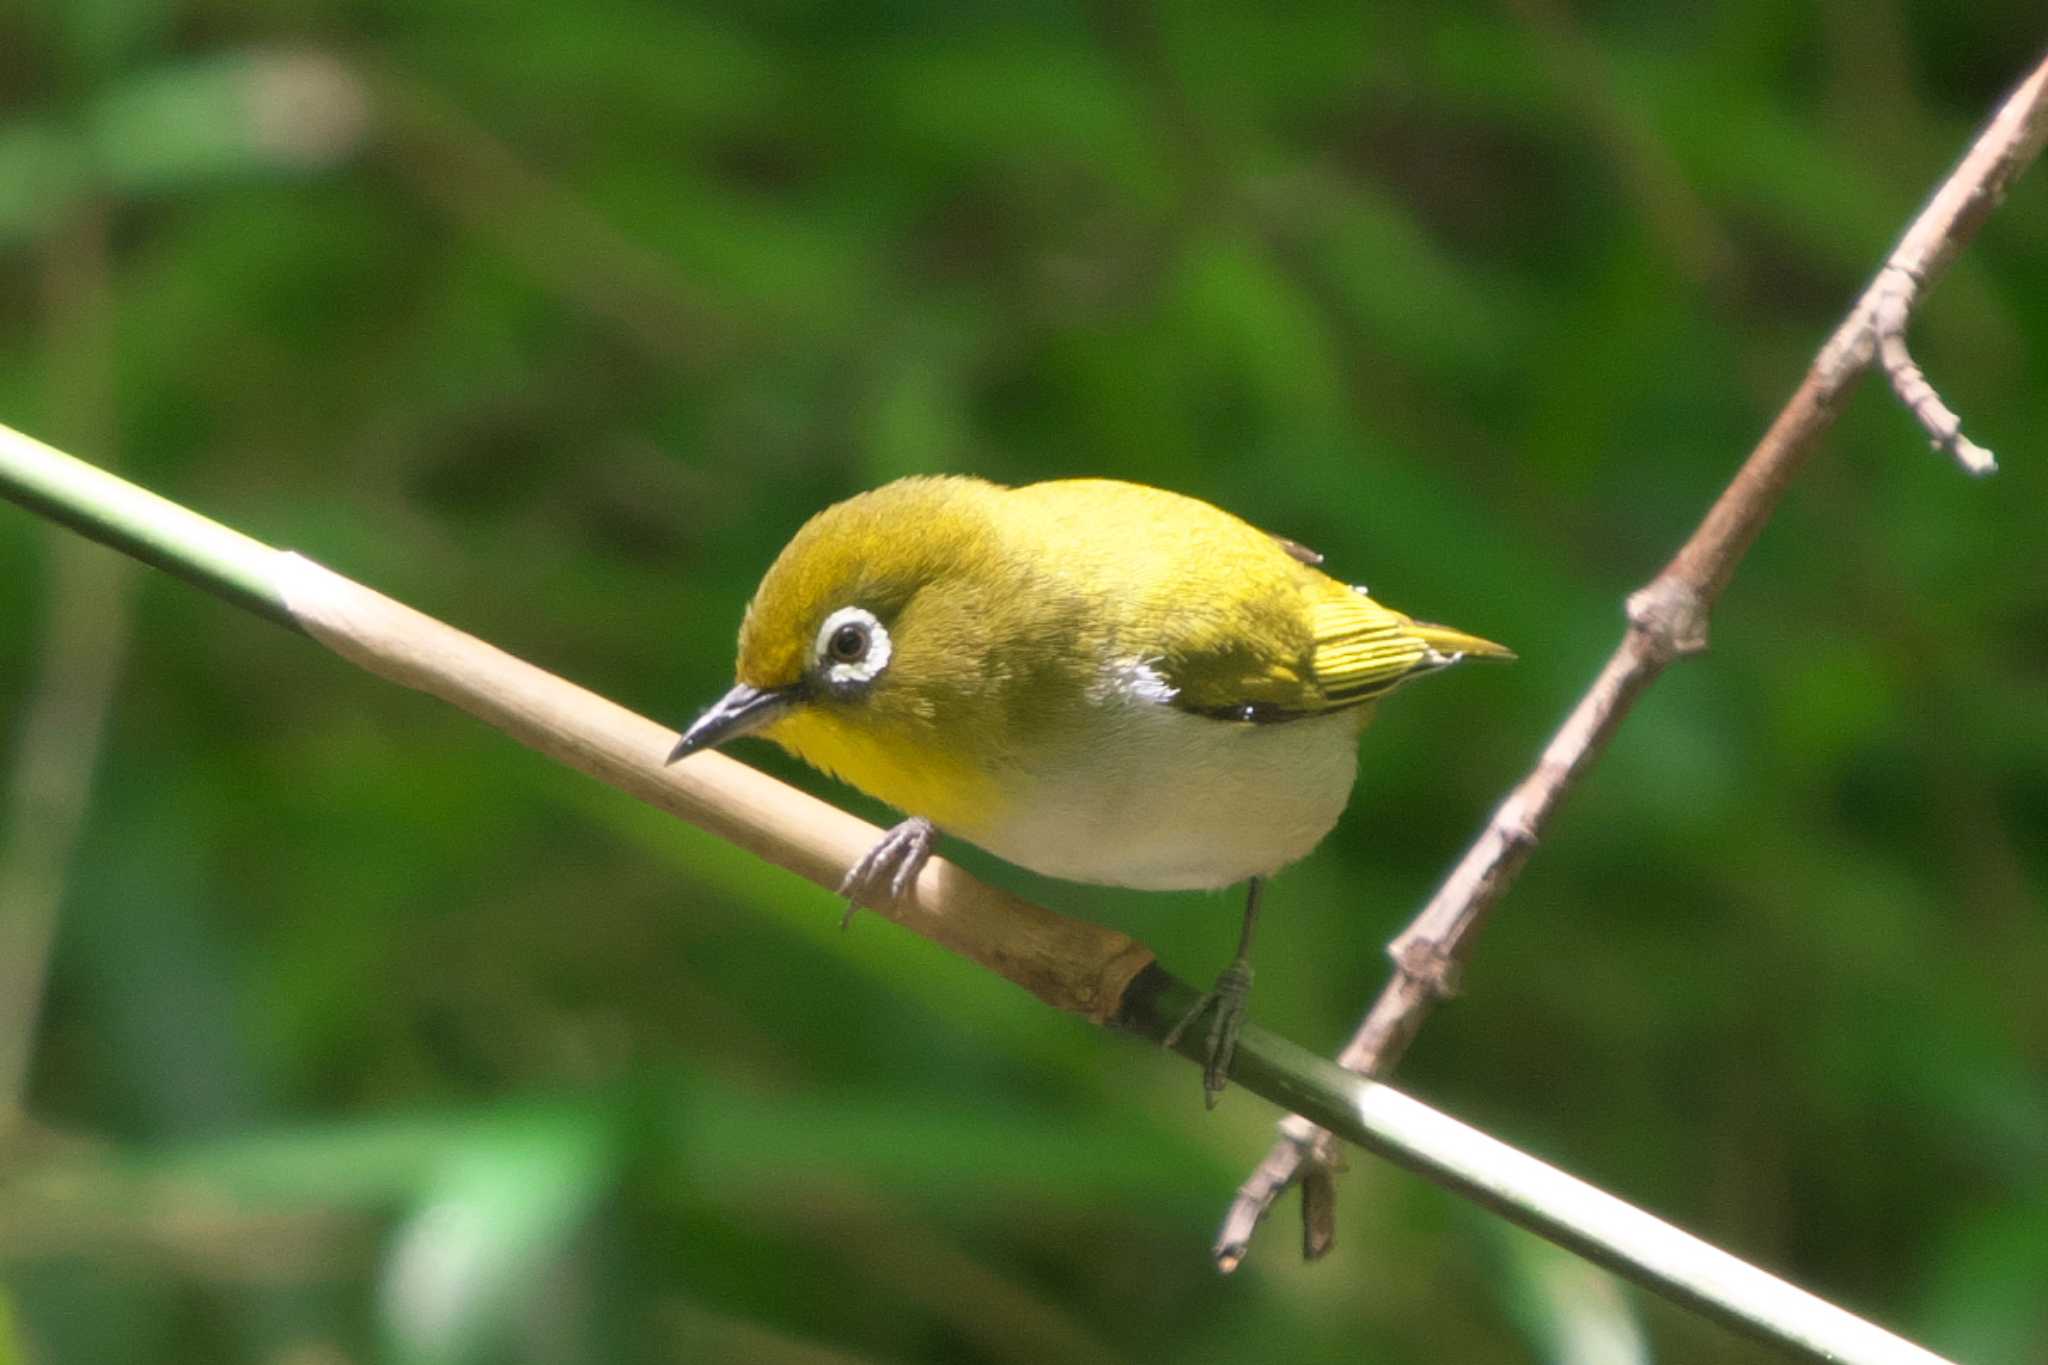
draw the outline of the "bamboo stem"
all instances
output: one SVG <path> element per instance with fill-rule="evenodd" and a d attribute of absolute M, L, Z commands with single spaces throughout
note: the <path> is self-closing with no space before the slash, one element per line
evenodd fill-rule
<path fill-rule="evenodd" d="M 717 753 L 665 764 L 674 732 L 299 556 L 270 548 L 5 427 L 0 427 L 0 494 L 270 618 L 294 626 L 370 672 L 449 701 L 526 744 L 830 889 L 878 838 L 879 829 Z M 1707 1316 L 1814 1358 L 1882 1365 L 1938 1365 L 1939 1358 L 1385 1086 L 1367 1081 L 1263 1029 L 1244 1030 L 1232 1077 L 1245 1088 Z M 1119 933 L 1062 916 L 990 887 L 937 857 L 888 917 L 1064 1009 L 1156 1042 L 1199 994 L 1158 967 L 1146 947 Z M 1178 1051 L 1199 1064 L 1205 1049 L 1189 1038 Z"/>

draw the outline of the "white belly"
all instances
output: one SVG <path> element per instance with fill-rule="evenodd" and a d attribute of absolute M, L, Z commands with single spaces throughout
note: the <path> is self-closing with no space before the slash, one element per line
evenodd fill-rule
<path fill-rule="evenodd" d="M 1091 744 L 1047 754 L 1015 783 L 1004 808 L 985 830 L 957 832 L 1009 861 L 1047 875 L 1077 881 L 1159 890 L 1217 888 L 1275 871 L 1307 854 L 1331 828 L 1347 803 L 1355 775 L 1359 718 L 1351 712 L 1269 724 L 1234 723 L 1198 716 L 1155 701 L 1114 701 L 1114 719 Z"/>

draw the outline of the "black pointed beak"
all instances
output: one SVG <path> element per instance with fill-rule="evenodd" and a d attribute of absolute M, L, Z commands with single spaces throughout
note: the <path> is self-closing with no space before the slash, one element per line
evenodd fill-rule
<path fill-rule="evenodd" d="M 714 748 L 730 740 L 753 732 L 768 724 L 797 701 L 796 688 L 762 689 L 739 683 L 695 720 L 681 735 L 665 762 L 673 763 L 702 749 Z"/>

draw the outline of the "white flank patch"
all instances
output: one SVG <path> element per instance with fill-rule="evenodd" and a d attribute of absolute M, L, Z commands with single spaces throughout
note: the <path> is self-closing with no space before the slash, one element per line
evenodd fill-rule
<path fill-rule="evenodd" d="M 1125 659 L 1106 666 L 1098 679 L 1088 690 L 1088 699 L 1099 705 L 1130 701 L 1161 705 L 1171 702 L 1178 695 L 1178 689 L 1173 686 L 1151 661 L 1140 659 Z"/>

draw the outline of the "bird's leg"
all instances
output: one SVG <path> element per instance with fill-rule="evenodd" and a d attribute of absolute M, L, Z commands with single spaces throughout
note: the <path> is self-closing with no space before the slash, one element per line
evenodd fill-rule
<path fill-rule="evenodd" d="M 1249 880 L 1238 954 L 1220 975 L 1213 988 L 1202 996 L 1168 1033 L 1162 1044 L 1170 1048 L 1176 1046 L 1187 1029 L 1206 1012 L 1215 1011 L 1208 1032 L 1203 1082 L 1206 1106 L 1214 1109 L 1228 1082 L 1228 1074 L 1245 1015 L 1254 972 L 1249 959 L 1264 879 L 1256 876 Z"/>
<path fill-rule="evenodd" d="M 929 819 L 914 815 L 891 828 L 847 873 L 838 891 L 849 899 L 840 927 L 848 927 L 863 900 L 874 900 L 885 890 L 889 901 L 899 900 L 914 882 L 933 853 L 937 830 Z"/>

